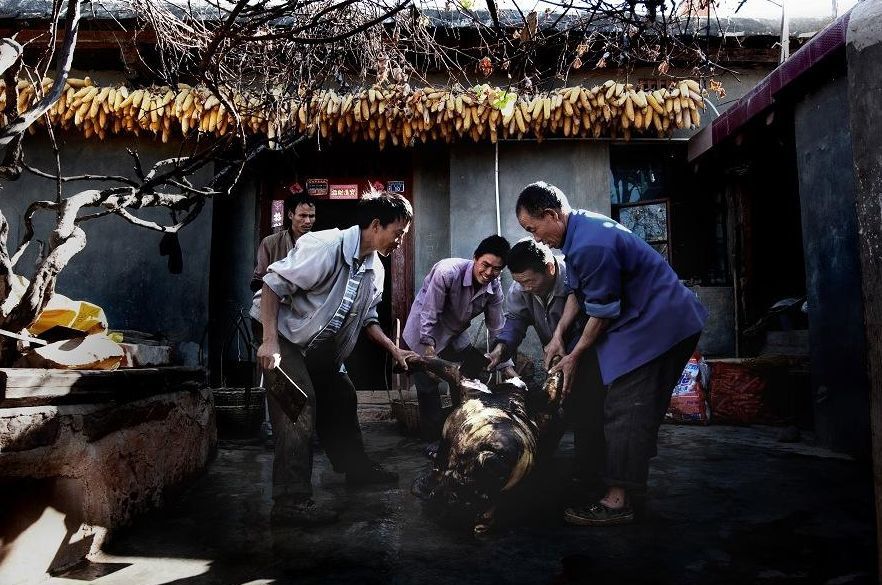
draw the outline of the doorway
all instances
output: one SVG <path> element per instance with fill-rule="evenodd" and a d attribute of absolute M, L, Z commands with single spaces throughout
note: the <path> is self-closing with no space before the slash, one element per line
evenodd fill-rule
<path fill-rule="evenodd" d="M 282 159 L 266 169 L 271 171 L 265 175 L 258 203 L 259 239 L 272 232 L 273 201 L 282 201 L 293 192 L 306 188 L 309 180 L 320 179 L 330 186 L 356 186 L 356 198 L 371 188 L 395 190 L 413 201 L 410 153 L 401 149 L 381 151 L 371 145 L 346 145 L 324 146 L 321 151 L 309 147 L 282 155 Z M 378 311 L 380 325 L 390 338 L 395 339 L 396 318 L 402 328 L 413 297 L 413 233 L 411 229 L 400 247 L 389 257 L 380 257 L 385 269 L 384 292 Z M 387 388 L 391 377 L 392 362 L 388 353 L 362 335 L 346 365 L 357 390 L 373 390 Z M 314 231 L 336 228 L 345 229 L 357 223 L 357 199 L 334 199 L 323 197 L 317 198 Z"/>

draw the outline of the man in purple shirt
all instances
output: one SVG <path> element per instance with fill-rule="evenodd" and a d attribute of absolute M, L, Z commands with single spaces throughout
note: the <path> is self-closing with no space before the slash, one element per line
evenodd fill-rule
<path fill-rule="evenodd" d="M 596 213 L 571 209 L 565 195 L 555 186 L 540 182 L 529 185 L 519 195 L 515 210 L 520 223 L 536 240 L 563 251 L 568 266 L 568 288 L 572 291 L 554 336 L 546 348 L 546 365 L 556 354 L 564 357 L 550 372 L 564 372 L 564 397 L 573 389 L 573 375 L 582 354 L 591 346 L 597 350 L 603 384 L 607 387 L 604 409 L 606 453 L 604 476 L 607 492 L 597 503 L 566 509 L 565 520 L 573 524 L 594 526 L 627 523 L 634 519 L 630 496 L 645 491 L 650 459 L 655 456 L 658 429 L 669 404 L 671 392 L 695 348 L 708 314 L 692 292 L 680 283 L 675 272 L 653 248 L 612 219 Z M 564 345 L 563 334 L 580 311 L 589 317 L 581 336 L 569 354 Z"/>
<path fill-rule="evenodd" d="M 402 337 L 412 351 L 428 356 L 437 356 L 443 359 L 460 362 L 468 360 L 470 353 L 477 353 L 480 359 L 484 353 L 472 347 L 467 331 L 474 316 L 484 313 L 489 339 L 495 338 L 503 327 L 503 297 L 499 276 L 506 264 L 510 246 L 505 238 L 494 234 L 481 241 L 474 253 L 473 259 L 449 258 L 437 262 L 425 278 L 410 310 Z M 442 423 L 439 383 L 424 373 L 414 373 L 419 405 L 421 433 L 424 439 L 432 441 L 440 438 Z"/>

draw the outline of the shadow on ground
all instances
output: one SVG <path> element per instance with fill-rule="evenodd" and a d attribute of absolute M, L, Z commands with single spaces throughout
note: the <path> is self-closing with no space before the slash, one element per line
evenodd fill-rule
<path fill-rule="evenodd" d="M 403 476 L 395 489 L 349 489 L 323 456 L 317 458 L 317 498 L 341 511 L 341 520 L 333 526 L 312 530 L 270 527 L 272 453 L 257 446 L 223 443 L 208 473 L 165 509 L 147 517 L 114 539 L 99 562 L 131 562 L 132 566 L 92 581 L 100 585 L 119 583 L 194 585 L 263 583 L 332 584 L 463 584 L 471 583 L 578 584 L 734 583 L 841 584 L 876 583 L 876 539 L 870 466 L 803 445 L 786 445 L 774 442 L 775 428 L 663 427 L 658 458 L 654 461 L 645 512 L 638 524 L 600 529 L 571 527 L 559 521 L 565 498 L 573 442 L 567 434 L 557 457 L 535 491 L 525 497 L 510 524 L 488 540 L 475 541 L 468 532 L 441 526 L 426 516 L 406 488 L 426 464 L 421 443 L 401 437 L 390 422 L 370 422 L 363 427 L 370 452 Z M 139 560 L 150 559 L 149 568 L 139 567 Z"/>

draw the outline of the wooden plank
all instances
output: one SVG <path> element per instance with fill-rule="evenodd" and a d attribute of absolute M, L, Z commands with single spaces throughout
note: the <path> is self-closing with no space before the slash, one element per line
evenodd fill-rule
<path fill-rule="evenodd" d="M 7 387 L 24 387 L 40 385 L 47 385 L 66 386 L 78 381 L 84 384 L 101 384 L 123 380 L 127 381 L 143 379 L 164 378 L 183 378 L 202 375 L 202 369 L 197 367 L 183 366 L 173 366 L 158 368 L 131 368 L 112 370 L 73 370 L 30 368 L 0 368 L 0 382 Z"/>
<path fill-rule="evenodd" d="M 187 381 L 174 384 L 165 384 L 160 386 L 131 388 L 97 388 L 76 389 L 72 392 L 67 388 L 50 387 L 45 389 L 41 389 L 28 393 L 22 389 L 15 389 L 4 397 L 0 397 L 0 409 L 53 405 L 93 404 L 110 403 L 118 404 L 130 402 L 153 396 L 182 392 L 196 392 L 206 386 L 200 381 Z"/>
<path fill-rule="evenodd" d="M 413 224 L 403 240 L 401 247 L 392 254 L 391 261 L 391 299 L 391 315 L 393 323 L 395 318 L 401 319 L 402 328 L 406 321 L 409 310 L 413 301 L 414 243 L 415 232 Z M 412 172 L 410 170 L 406 176 L 406 189 L 404 195 L 413 205 L 414 196 Z"/>
<path fill-rule="evenodd" d="M 115 30 L 97 30 L 79 29 L 77 36 L 77 49 L 108 48 L 119 48 L 121 43 L 129 40 L 123 30 L 114 26 Z M 5 37 L 17 34 L 16 40 L 22 44 L 27 43 L 31 46 L 44 49 L 48 44 L 45 24 L 33 28 L 19 30 L 7 28 L 0 28 L 0 36 Z M 151 30 L 146 30 L 138 33 L 138 44 L 145 46 L 156 45 L 156 34 Z M 59 38 L 63 38 L 65 31 L 62 27 L 59 31 Z"/>
<path fill-rule="evenodd" d="M 0 399 L 9 399 L 77 395 L 106 391 L 123 396 L 134 393 L 157 393 L 173 389 L 184 384 L 194 383 L 198 385 L 202 383 L 204 376 L 202 368 L 179 366 L 178 367 L 160 368 L 129 369 L 110 371 L 78 371 L 14 368 L 0 368 Z"/>

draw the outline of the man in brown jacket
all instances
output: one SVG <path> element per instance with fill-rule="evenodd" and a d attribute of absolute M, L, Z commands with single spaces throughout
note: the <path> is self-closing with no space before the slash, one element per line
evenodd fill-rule
<path fill-rule="evenodd" d="M 255 342 L 259 343 L 262 339 L 262 327 L 260 323 L 260 303 L 263 278 L 271 264 L 285 258 L 301 236 L 311 231 L 316 217 L 315 200 L 305 192 L 287 197 L 284 202 L 284 229 L 265 237 L 259 244 L 256 254 L 256 264 L 249 287 L 254 293 L 252 304 L 249 314 L 252 318 L 252 330 Z M 268 445 L 272 445 L 273 435 L 272 425 L 268 417 L 261 430 Z"/>
<path fill-rule="evenodd" d="M 259 292 L 263 283 L 263 277 L 267 272 L 267 267 L 274 262 L 286 257 L 288 253 L 294 246 L 298 238 L 312 230 L 316 218 L 315 201 L 312 197 L 305 193 L 301 193 L 288 197 L 284 203 L 285 224 L 286 229 L 265 237 L 258 246 L 256 257 L 256 266 L 251 281 L 250 287 L 252 291 Z M 259 320 L 259 307 L 256 316 L 252 314 L 254 318 Z"/>

